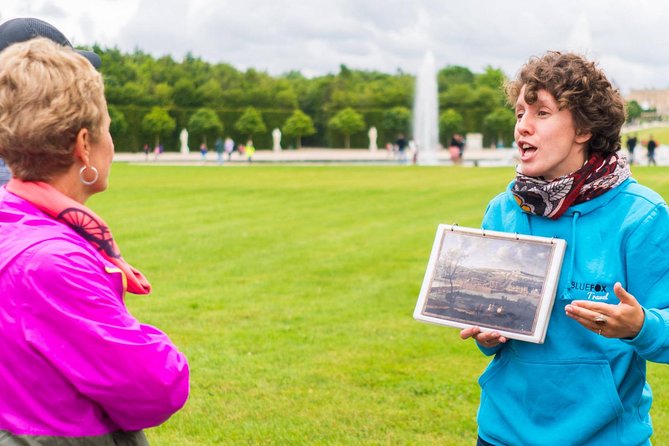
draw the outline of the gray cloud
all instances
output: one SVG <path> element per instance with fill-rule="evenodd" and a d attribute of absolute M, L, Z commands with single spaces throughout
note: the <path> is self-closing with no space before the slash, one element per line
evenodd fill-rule
<path fill-rule="evenodd" d="M 478 72 L 488 65 L 502 69 L 512 76 L 528 58 L 551 49 L 568 49 L 585 45 L 588 54 L 594 57 L 622 89 L 668 86 L 669 64 L 665 56 L 669 43 L 669 34 L 662 32 L 669 19 L 669 3 L 651 0 L 590 0 L 564 0 L 560 2 L 537 2 L 533 0 L 479 0 L 459 1 L 427 0 L 337 0 L 272 0 L 188 0 L 89 0 L 84 3 L 73 0 L 28 0 L 0 7 L 3 20 L 17 16 L 33 15 L 52 22 L 77 44 L 98 43 L 128 51 L 138 48 L 157 56 L 170 54 L 179 61 L 188 51 L 213 63 L 224 62 L 243 70 L 250 67 L 276 74 L 298 69 L 309 76 L 338 71 L 340 63 L 358 69 L 394 72 L 398 68 L 410 73 L 416 72 L 424 53 L 431 49 L 438 67 L 457 63 Z"/>

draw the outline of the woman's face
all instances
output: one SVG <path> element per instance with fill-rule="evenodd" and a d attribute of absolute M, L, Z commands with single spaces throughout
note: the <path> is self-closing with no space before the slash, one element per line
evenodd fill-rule
<path fill-rule="evenodd" d="M 536 102 L 530 105 L 524 100 L 525 86 L 523 86 L 516 102 L 515 109 L 517 121 L 515 127 L 514 136 L 519 149 L 521 172 L 525 175 L 535 177 L 543 177 L 549 181 L 575 171 L 582 167 L 585 162 L 586 153 L 585 145 L 591 134 L 577 134 L 571 111 L 567 109 L 560 110 L 557 102 L 551 93 L 543 89 L 539 90 Z"/>
<path fill-rule="evenodd" d="M 114 144 L 109 130 L 111 121 L 108 113 L 106 112 L 97 141 L 91 142 L 90 151 L 90 164 L 98 169 L 99 177 L 95 184 L 92 185 L 96 192 L 104 191 L 108 186 L 108 180 L 114 153 Z"/>

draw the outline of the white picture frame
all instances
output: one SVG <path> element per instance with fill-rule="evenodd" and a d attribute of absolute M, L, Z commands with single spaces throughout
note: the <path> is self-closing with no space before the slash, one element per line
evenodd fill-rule
<path fill-rule="evenodd" d="M 495 331 L 508 338 L 535 343 L 543 343 L 555 297 L 566 245 L 566 241 L 562 239 L 515 234 L 442 224 L 438 226 L 426 272 L 414 312 L 414 318 L 419 321 L 461 328 L 477 326 L 483 331 Z"/>

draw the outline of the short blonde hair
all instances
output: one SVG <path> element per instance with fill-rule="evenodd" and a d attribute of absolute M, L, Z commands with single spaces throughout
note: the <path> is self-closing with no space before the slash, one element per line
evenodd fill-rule
<path fill-rule="evenodd" d="M 87 128 L 94 142 L 100 137 L 107 108 L 102 77 L 86 59 L 71 49 L 44 38 L 36 38 L 25 42 L 14 44 L 0 53 L 0 155 L 7 163 L 16 177 L 26 181 L 47 181 L 67 171 L 74 164 L 73 149 L 77 134 L 82 129 Z"/>

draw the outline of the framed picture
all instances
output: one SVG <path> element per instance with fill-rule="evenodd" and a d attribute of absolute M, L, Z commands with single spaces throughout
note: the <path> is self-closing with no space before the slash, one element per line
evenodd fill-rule
<path fill-rule="evenodd" d="M 462 328 L 477 326 L 483 331 L 496 331 L 506 337 L 536 343 L 543 343 L 557 288 L 566 242 L 561 239 L 514 234 L 448 225 L 439 225 L 419 297 L 414 312 L 414 318 L 420 321 Z"/>

